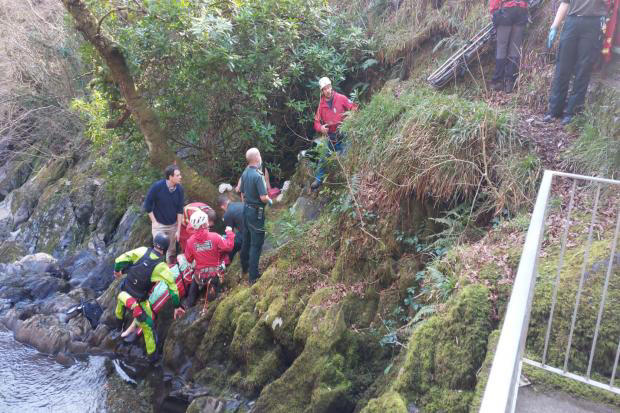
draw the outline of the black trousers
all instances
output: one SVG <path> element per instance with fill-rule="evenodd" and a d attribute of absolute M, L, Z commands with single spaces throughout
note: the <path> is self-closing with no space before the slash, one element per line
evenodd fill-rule
<path fill-rule="evenodd" d="M 588 87 L 593 67 L 600 55 L 603 37 L 601 17 L 597 16 L 568 16 L 563 28 L 561 35 L 554 76 L 551 89 L 549 107 L 549 114 L 559 117 L 563 114 L 572 116 L 583 108 Z M 570 96 L 568 96 L 569 84 L 574 75 Z"/>
<path fill-rule="evenodd" d="M 232 250 L 229 254 L 229 258 L 232 264 L 232 262 L 236 253 L 240 251 L 242 247 L 243 237 L 243 232 L 241 231 L 237 231 L 236 230 L 235 235 L 234 245 Z"/>
<path fill-rule="evenodd" d="M 265 210 L 264 206 L 260 207 L 256 207 L 245 204 L 243 213 L 244 221 L 244 226 L 243 241 L 240 255 L 242 270 L 245 272 L 249 270 L 249 282 L 253 284 L 260 276 L 258 268 L 265 236 L 264 223 L 265 225 Z"/>

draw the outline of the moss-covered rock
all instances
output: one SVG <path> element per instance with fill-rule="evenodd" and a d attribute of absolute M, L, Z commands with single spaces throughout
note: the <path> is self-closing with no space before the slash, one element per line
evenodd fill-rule
<path fill-rule="evenodd" d="M 386 412 L 399 413 L 408 413 L 408 410 L 404 400 L 398 392 L 394 391 L 388 391 L 380 397 L 376 399 L 372 399 L 360 413 L 382 413 Z"/>
<path fill-rule="evenodd" d="M 487 353 L 478 374 L 476 387 L 470 407 L 469 412 L 472 413 L 477 413 L 479 410 L 487 383 L 499 339 L 500 333 L 499 329 L 492 332 L 489 336 L 487 348 Z"/>
<path fill-rule="evenodd" d="M 586 269 L 582 294 L 580 300 L 572 342 L 568 367 L 569 371 L 583 374 L 587 370 L 602 292 L 609 261 L 610 243 L 608 239 L 593 242 Z M 567 249 L 560 277 L 560 282 L 550 338 L 547 359 L 547 364 L 562 368 L 569 336 L 573 311 L 582 270 L 586 243 L 584 242 Z M 603 311 L 597 344 L 592 366 L 593 375 L 610 378 L 620 335 L 620 257 L 617 256 L 610 278 L 606 301 Z M 538 271 L 539 275 L 533 303 L 526 350 L 529 357 L 539 361 L 542 357 L 546 329 L 551 306 L 553 286 L 556 277 L 560 251 L 559 246 L 548 252 L 540 262 Z M 599 379 L 604 382 L 609 380 Z"/>

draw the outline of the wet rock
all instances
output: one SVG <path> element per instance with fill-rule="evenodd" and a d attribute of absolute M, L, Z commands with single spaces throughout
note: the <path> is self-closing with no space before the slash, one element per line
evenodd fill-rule
<path fill-rule="evenodd" d="M 34 275 L 39 274 L 43 274 L 53 269 L 58 268 L 58 263 L 56 259 L 50 255 L 46 253 L 35 253 L 37 254 L 28 255 L 19 260 L 15 264 L 23 274 Z"/>
<path fill-rule="evenodd" d="M 186 412 L 189 413 L 222 413 L 228 411 L 236 411 L 234 410 L 226 410 L 226 401 L 214 397 L 208 396 L 206 397 L 201 397 L 194 400 L 192 402 L 189 406 Z"/>
<path fill-rule="evenodd" d="M 84 354 L 88 352 L 89 348 L 88 344 L 82 341 L 70 341 L 68 349 L 71 353 L 76 354 Z"/>
<path fill-rule="evenodd" d="M 61 351 L 66 351 L 71 340 L 70 334 L 55 316 L 37 314 L 20 323 L 14 331 L 16 340 L 34 347 L 41 352 L 51 354 L 56 354 Z"/>
<path fill-rule="evenodd" d="M 44 276 L 29 285 L 30 291 L 31 296 L 35 299 L 45 299 L 58 292 L 68 292 L 70 287 L 66 281 L 53 277 L 48 276 Z"/>
<path fill-rule="evenodd" d="M 29 291 L 25 288 L 16 286 L 5 286 L 0 288 L 0 299 L 8 300 L 12 304 L 18 303 L 18 302 L 30 299 L 30 295 Z"/>
<path fill-rule="evenodd" d="M 61 262 L 68 274 L 70 279 L 70 284 L 74 287 L 88 288 L 99 293 L 105 290 L 114 279 L 113 272 L 114 261 L 113 257 L 99 257 L 89 250 L 85 250 L 67 258 Z"/>
<path fill-rule="evenodd" d="M 316 199 L 300 196 L 296 201 L 292 208 L 297 217 L 303 222 L 311 221 L 316 219 L 320 213 L 322 208 L 320 204 Z"/>
<path fill-rule="evenodd" d="M 22 159 L 15 159 L 4 164 L 0 169 L 0 200 L 4 199 L 12 191 L 20 187 L 26 182 L 32 171 L 32 159 L 20 160 Z"/>
<path fill-rule="evenodd" d="M 18 308 L 12 308 L 7 311 L 0 317 L 0 321 L 4 326 L 10 330 L 15 331 L 18 327 L 21 322 L 20 318 L 21 312 Z"/>
<path fill-rule="evenodd" d="M 55 358 L 58 363 L 66 367 L 68 367 L 72 366 L 75 362 L 75 360 L 70 356 L 65 353 L 58 353 Z"/>

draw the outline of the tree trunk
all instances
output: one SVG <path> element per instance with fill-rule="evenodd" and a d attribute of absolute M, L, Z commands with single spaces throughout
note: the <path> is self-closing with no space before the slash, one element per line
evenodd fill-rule
<path fill-rule="evenodd" d="M 189 200 L 204 200 L 214 207 L 218 193 L 215 187 L 208 179 L 201 176 L 193 169 L 177 158 L 167 141 L 166 136 L 155 113 L 140 91 L 136 87 L 121 49 L 108 34 L 104 32 L 95 16 L 92 14 L 83 0 L 62 0 L 65 7 L 72 16 L 77 30 L 81 32 L 87 41 L 95 47 L 109 68 L 113 79 L 119 86 L 121 94 L 125 100 L 129 109 L 137 122 L 147 145 L 151 164 L 162 171 L 166 166 L 175 162 L 179 167 L 183 175 L 183 184 Z"/>

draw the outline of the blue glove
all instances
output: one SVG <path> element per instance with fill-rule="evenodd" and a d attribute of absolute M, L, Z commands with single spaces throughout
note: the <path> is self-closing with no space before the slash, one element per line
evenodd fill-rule
<path fill-rule="evenodd" d="M 557 28 L 552 27 L 549 32 L 547 42 L 547 48 L 550 49 L 552 48 L 555 38 L 557 34 Z"/>

